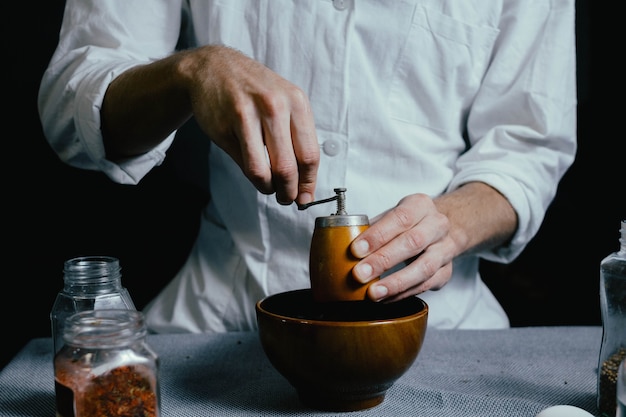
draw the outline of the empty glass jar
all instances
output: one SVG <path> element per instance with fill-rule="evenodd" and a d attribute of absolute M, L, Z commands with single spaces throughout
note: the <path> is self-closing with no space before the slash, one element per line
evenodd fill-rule
<path fill-rule="evenodd" d="M 101 309 L 126 309 L 137 310 L 126 288 L 121 285 L 121 268 L 118 258 L 107 256 L 84 256 L 70 259 L 64 262 L 64 286 L 55 299 L 50 315 L 54 353 L 58 352 L 63 344 L 63 332 L 65 320 L 73 314 L 82 311 Z"/>

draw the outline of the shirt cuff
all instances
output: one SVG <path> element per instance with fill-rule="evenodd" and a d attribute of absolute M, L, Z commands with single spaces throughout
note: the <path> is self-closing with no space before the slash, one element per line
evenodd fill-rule
<path fill-rule="evenodd" d="M 166 156 L 166 152 L 175 137 L 175 132 L 173 132 L 155 148 L 144 154 L 114 162 L 106 158 L 101 130 L 100 110 L 106 90 L 109 84 L 115 77 L 136 64 L 117 66 L 116 68 L 94 73 L 84 79 L 77 88 L 76 97 L 75 120 L 78 136 L 82 142 L 88 156 L 96 167 L 107 175 L 114 182 L 122 184 L 136 185 L 152 168 L 161 164 Z"/>

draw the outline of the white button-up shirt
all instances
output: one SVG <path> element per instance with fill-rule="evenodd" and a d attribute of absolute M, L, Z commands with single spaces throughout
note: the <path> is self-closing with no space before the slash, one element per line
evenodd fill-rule
<path fill-rule="evenodd" d="M 491 261 L 511 262 L 537 232 L 560 179 L 572 162 L 576 151 L 576 110 L 574 0 L 234 0 L 220 1 L 198 0 L 68 0 L 58 47 L 43 78 L 39 98 L 42 123 L 49 142 L 63 160 L 76 167 L 101 170 L 117 183 L 136 184 L 152 168 L 162 162 L 175 134 L 144 155 L 118 163 L 106 160 L 100 130 L 100 106 L 109 81 L 129 68 L 167 56 L 178 48 L 213 43 L 231 46 L 260 61 L 303 89 L 309 96 L 315 117 L 321 155 L 316 198 L 334 196 L 333 187 L 347 187 L 347 213 L 375 216 L 395 205 L 405 195 L 422 192 L 434 197 L 469 181 L 482 181 L 496 188 L 511 202 L 519 217 L 519 228 L 509 245 L 478 254 Z M 274 196 L 259 194 L 229 157 L 214 145 L 208 155 L 211 201 L 204 210 L 199 235 L 187 262 L 168 286 L 145 310 L 151 328 L 157 331 L 224 331 L 256 328 L 254 303 L 268 294 L 309 287 L 308 255 L 315 217 L 328 215 L 334 211 L 332 204 L 314 206 L 305 211 L 276 203 Z M 443 289 L 419 295 L 429 304 L 429 325 L 441 328 L 493 328 L 509 326 L 505 313 L 479 276 L 477 255 L 455 259 L 453 277 Z"/>

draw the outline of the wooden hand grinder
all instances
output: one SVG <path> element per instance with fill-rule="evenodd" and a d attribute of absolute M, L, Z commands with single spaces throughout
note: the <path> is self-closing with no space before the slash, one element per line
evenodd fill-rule
<path fill-rule="evenodd" d="M 343 301 L 361 301 L 367 299 L 367 289 L 369 285 L 379 279 L 379 277 L 365 284 L 358 282 L 352 275 L 352 270 L 359 260 L 351 254 L 349 247 L 352 241 L 363 231 L 369 227 L 369 220 L 367 215 L 348 215 L 345 209 L 345 196 L 346 188 L 335 188 L 335 196 L 327 199 L 321 200 L 298 206 L 301 211 L 313 205 L 337 200 L 337 212 L 328 216 L 317 217 L 310 247 L 309 270 L 313 301 L 321 303 Z"/>

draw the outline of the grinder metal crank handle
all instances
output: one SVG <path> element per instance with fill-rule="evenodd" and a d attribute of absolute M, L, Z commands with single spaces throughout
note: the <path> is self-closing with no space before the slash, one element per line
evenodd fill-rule
<path fill-rule="evenodd" d="M 325 203 L 337 200 L 337 211 L 336 215 L 346 215 L 345 206 L 345 196 L 346 188 L 335 188 L 334 190 L 336 194 L 335 196 L 325 199 L 319 200 L 304 204 L 297 204 L 299 210 L 304 210 L 311 206 L 323 203 Z"/>

